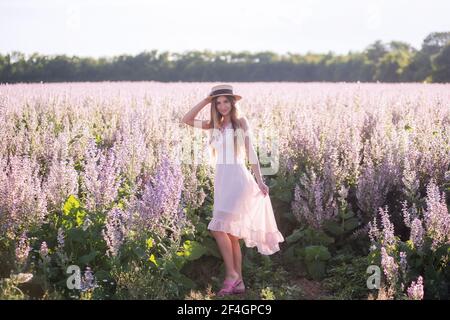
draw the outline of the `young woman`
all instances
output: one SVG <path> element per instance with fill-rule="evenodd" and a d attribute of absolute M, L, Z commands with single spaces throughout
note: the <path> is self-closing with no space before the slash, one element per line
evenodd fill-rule
<path fill-rule="evenodd" d="M 225 264 L 225 277 L 223 286 L 217 295 L 237 294 L 245 292 L 245 287 L 242 275 L 242 257 L 239 239 L 244 239 L 246 247 L 256 247 L 261 254 L 270 255 L 280 250 L 278 243 L 285 241 L 277 227 L 270 199 L 268 195 L 269 189 L 262 179 L 259 162 L 251 140 L 251 129 L 247 118 L 240 115 L 235 102 L 243 98 L 233 93 L 233 88 L 229 85 L 219 85 L 213 87 L 209 95 L 186 113 L 182 119 L 183 123 L 202 129 L 210 130 L 210 137 L 209 144 L 215 164 L 213 217 L 208 226 L 217 243 Z M 200 120 L 195 118 L 202 108 L 211 103 L 211 120 Z M 256 177 L 256 181 L 246 166 L 246 158 L 250 162 L 252 170 Z"/>

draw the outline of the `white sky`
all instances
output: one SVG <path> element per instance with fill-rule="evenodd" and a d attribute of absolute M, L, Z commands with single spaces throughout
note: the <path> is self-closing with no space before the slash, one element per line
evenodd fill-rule
<path fill-rule="evenodd" d="M 269 50 L 280 53 L 328 52 L 343 53 L 350 51 L 360 51 L 377 39 L 387 42 L 393 40 L 405 41 L 418 49 L 426 35 L 434 31 L 450 31 L 450 0 L 444 0 L 338 0 L 228 0 L 224 1 L 206 0 L 122 0 L 0 0 L 0 53 L 4 54 L 13 50 L 29 53 L 57 54 L 61 53 L 95 57 L 122 54 L 136 54 L 145 50 L 180 52 L 187 50 L 225 50 L 240 51 L 247 50 L 252 52 Z"/>

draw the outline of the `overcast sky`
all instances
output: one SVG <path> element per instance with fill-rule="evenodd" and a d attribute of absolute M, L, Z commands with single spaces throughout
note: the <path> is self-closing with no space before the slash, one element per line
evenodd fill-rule
<path fill-rule="evenodd" d="M 252 52 L 269 50 L 280 53 L 328 52 L 343 53 L 350 51 L 360 51 L 378 39 L 387 42 L 393 40 L 404 41 L 419 49 L 424 37 L 434 31 L 450 31 L 450 0 L 367 0 L 313 0 L 228 0 L 224 1 L 206 0 L 123 0 L 0 0 L 0 53 L 4 54 L 15 50 L 26 53 L 61 54 L 88 56 L 111 56 L 121 54 L 136 54 L 145 50 L 181 52 L 188 50 L 227 50 L 240 51 L 247 50 Z"/>

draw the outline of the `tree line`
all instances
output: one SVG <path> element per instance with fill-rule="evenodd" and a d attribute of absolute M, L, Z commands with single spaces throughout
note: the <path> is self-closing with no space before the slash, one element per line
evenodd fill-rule
<path fill-rule="evenodd" d="M 421 48 L 417 49 L 405 42 L 395 41 L 384 43 L 379 40 L 368 46 L 361 52 L 352 52 L 342 55 L 338 55 L 331 52 L 325 54 L 307 53 L 303 55 L 293 53 L 279 54 L 268 51 L 253 53 L 246 51 L 241 52 L 221 51 L 189 51 L 182 53 L 160 52 L 156 50 L 146 51 L 136 55 L 125 55 L 97 58 L 60 55 L 43 55 L 36 53 L 28 55 L 15 51 L 0 56 L 0 83 L 35 82 L 106 81 L 196 81 L 291 81 L 304 82 L 308 81 L 349 82 L 355 81 L 368 82 L 450 82 L 450 32 L 432 32 L 424 39 Z"/>

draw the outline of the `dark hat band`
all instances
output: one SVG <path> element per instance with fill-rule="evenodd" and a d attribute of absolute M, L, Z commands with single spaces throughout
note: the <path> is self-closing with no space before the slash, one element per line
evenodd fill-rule
<path fill-rule="evenodd" d="M 233 94 L 232 90 L 228 89 L 219 89 L 214 91 L 210 94 L 213 96 L 213 95 L 224 94 Z"/>

